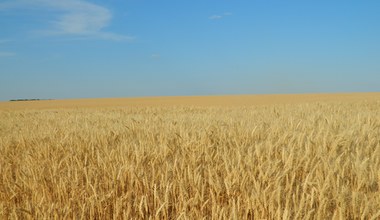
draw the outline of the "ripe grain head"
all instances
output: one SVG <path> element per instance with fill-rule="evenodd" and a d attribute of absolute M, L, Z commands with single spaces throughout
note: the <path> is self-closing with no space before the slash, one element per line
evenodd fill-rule
<path fill-rule="evenodd" d="M 233 107 L 178 106 L 91 108 L 0 111 L 0 176 L 0 216 L 7 218 L 59 218 L 196 219 L 204 218 L 215 219 L 336 219 L 377 218 L 380 205 L 380 101 L 356 101 L 296 103 Z"/>

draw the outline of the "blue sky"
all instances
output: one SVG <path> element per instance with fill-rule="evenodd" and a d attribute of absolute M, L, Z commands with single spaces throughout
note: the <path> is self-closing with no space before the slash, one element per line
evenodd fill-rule
<path fill-rule="evenodd" d="M 259 94 L 268 93 L 380 92 L 380 1 L 322 0 L 307 1 L 301 0 L 154 0 L 0 0 L 0 100 L 23 98 L 59 99 L 65 98 L 110 97 L 185 95 Z"/>

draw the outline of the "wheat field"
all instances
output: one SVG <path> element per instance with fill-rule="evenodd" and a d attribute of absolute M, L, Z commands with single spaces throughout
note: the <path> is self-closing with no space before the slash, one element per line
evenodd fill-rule
<path fill-rule="evenodd" d="M 210 105 L 197 105 L 193 102 L 187 104 L 147 105 L 91 105 L 87 107 L 50 105 L 48 101 L 24 103 L 0 103 L 0 219 L 371 219 L 380 219 L 380 94 L 372 94 L 369 99 L 358 96 L 343 99 L 320 99 L 310 98 L 310 102 L 301 101 L 277 102 L 245 105 L 249 101 L 220 106 L 210 100 Z M 38 108 L 39 102 L 44 107 Z"/>

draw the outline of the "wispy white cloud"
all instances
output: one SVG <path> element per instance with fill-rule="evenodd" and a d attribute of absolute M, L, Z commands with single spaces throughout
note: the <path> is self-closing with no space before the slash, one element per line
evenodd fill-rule
<path fill-rule="evenodd" d="M 12 0 L 4 3 L 0 3 L 0 10 L 7 10 L 21 8 L 28 8 L 30 7 L 57 12 L 57 15 L 53 21 L 50 21 L 50 26 L 48 29 L 35 31 L 36 33 L 49 36 L 78 36 L 86 38 L 97 38 L 107 40 L 114 40 L 118 41 L 127 40 L 132 40 L 134 37 L 105 31 L 104 29 L 108 26 L 112 19 L 112 14 L 110 10 L 102 6 L 82 0 Z"/>
<path fill-rule="evenodd" d="M 0 5 L 0 10 L 4 10 L 12 8 L 17 7 L 21 1 L 20 2 L 12 1 L 9 1 L 5 2 L 1 2 Z"/>
<path fill-rule="evenodd" d="M 0 50 L 0 57 L 11 57 L 16 55 L 16 53 L 10 52 L 1 52 Z"/>
<path fill-rule="evenodd" d="M 13 40 L 5 39 L 0 39 L 0 44 L 4 44 L 12 41 Z"/>
<path fill-rule="evenodd" d="M 224 16 L 218 15 L 213 15 L 208 18 L 212 20 L 220 19 Z"/>
<path fill-rule="evenodd" d="M 0 57 L 9 57 L 17 55 L 15 54 L 17 53 L 10 52 L 0 51 Z M 5 39 L 0 39 L 0 45 L 3 44 L 5 44 L 10 42 L 13 40 Z"/>
<path fill-rule="evenodd" d="M 160 57 L 160 54 L 156 53 L 154 54 L 153 54 L 150 56 L 154 59 L 160 59 L 161 55 Z"/>
<path fill-rule="evenodd" d="M 213 15 L 209 17 L 209 19 L 214 20 L 222 19 L 223 18 L 227 16 L 231 16 L 233 14 L 230 12 L 226 12 L 220 15 Z"/>

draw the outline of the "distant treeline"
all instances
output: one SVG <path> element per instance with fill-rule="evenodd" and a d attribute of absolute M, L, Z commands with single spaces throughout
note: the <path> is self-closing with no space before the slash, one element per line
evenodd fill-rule
<path fill-rule="evenodd" d="M 36 101 L 49 100 L 53 100 L 51 99 L 12 99 L 8 101 Z"/>

